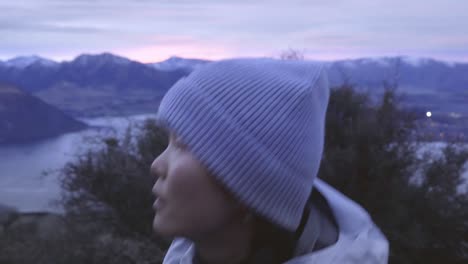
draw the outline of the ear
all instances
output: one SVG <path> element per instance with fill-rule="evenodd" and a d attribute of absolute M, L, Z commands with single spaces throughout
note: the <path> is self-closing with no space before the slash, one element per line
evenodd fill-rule
<path fill-rule="evenodd" d="M 250 208 L 249 208 L 240 202 L 237 201 L 237 206 L 236 208 L 238 212 L 239 216 L 243 223 L 247 223 L 252 221 L 255 219 L 255 215 Z"/>
<path fill-rule="evenodd" d="M 252 222 L 252 220 L 253 222 L 255 218 L 253 213 L 249 212 L 245 214 L 242 219 L 242 223 L 244 224 L 248 224 Z"/>

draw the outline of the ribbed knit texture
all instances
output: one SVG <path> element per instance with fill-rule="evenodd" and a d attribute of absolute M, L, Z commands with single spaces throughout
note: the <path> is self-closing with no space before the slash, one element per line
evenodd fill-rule
<path fill-rule="evenodd" d="M 258 214 L 286 229 L 293 231 L 299 224 L 305 204 L 310 193 L 318 170 L 323 149 L 325 116 L 329 94 L 328 81 L 325 73 L 319 64 L 305 61 L 288 61 L 269 59 L 234 59 L 215 62 L 199 68 L 189 75 L 176 83 L 166 94 L 160 104 L 158 112 L 158 119 L 179 136 L 189 149 L 235 197 Z"/>

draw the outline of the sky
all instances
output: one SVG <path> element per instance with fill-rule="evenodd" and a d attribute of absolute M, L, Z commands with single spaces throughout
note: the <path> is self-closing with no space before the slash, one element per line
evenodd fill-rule
<path fill-rule="evenodd" d="M 59 61 L 72 59 L 81 54 L 95 54 L 108 52 L 142 62 L 158 62 L 173 56 L 189 58 L 217 59 L 237 57 L 278 57 L 286 50 L 293 49 L 301 52 L 309 59 L 332 60 L 368 57 L 403 56 L 431 58 L 449 61 L 468 62 L 468 1 L 464 0 L 240 0 L 233 1 L 221 0 L 58 0 L 0 0 L 0 61 L 19 56 L 37 55 Z"/>

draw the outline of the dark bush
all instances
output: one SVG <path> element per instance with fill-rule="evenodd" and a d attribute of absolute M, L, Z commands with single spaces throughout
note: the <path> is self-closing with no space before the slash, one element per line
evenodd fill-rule
<path fill-rule="evenodd" d="M 389 239 L 391 250 L 390 263 L 468 263 L 468 198 L 466 194 L 457 192 L 457 188 L 463 183 L 462 175 L 464 167 L 468 160 L 468 152 L 466 146 L 459 144 L 448 144 L 439 155 L 429 152 L 421 156 L 417 154 L 420 147 L 429 142 L 419 142 L 413 139 L 415 118 L 413 114 L 401 108 L 393 90 L 388 89 L 377 104 L 371 104 L 369 97 L 345 86 L 332 91 L 326 120 L 326 144 L 319 176 L 365 207 Z"/>
<path fill-rule="evenodd" d="M 468 157 L 465 146 L 449 143 L 439 155 L 429 153 L 418 155 L 419 148 L 426 143 L 414 140 L 415 119 L 412 113 L 401 108 L 394 91 L 388 89 L 377 103 L 372 103 L 368 96 L 345 85 L 332 90 L 326 124 L 326 140 L 323 159 L 319 176 L 365 207 L 389 239 L 391 248 L 390 263 L 466 263 L 468 259 L 468 214 L 467 194 L 456 191 L 462 182 L 462 171 Z M 65 167 L 61 174 L 64 191 L 63 202 L 68 216 L 75 221 L 93 224 L 119 237 L 139 237 L 164 250 L 169 242 L 153 235 L 151 224 L 153 218 L 151 187 L 154 182 L 149 173 L 151 161 L 167 146 L 167 134 L 153 121 L 149 120 L 139 129 L 130 131 L 122 138 L 105 138 L 100 148 L 90 150 Z"/>

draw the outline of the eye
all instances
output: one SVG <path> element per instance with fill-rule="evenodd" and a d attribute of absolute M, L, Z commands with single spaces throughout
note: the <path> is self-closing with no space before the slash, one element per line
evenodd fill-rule
<path fill-rule="evenodd" d="M 184 149 L 184 147 L 183 143 L 182 143 L 179 141 L 175 141 L 174 144 L 175 147 L 180 149 Z"/>
<path fill-rule="evenodd" d="M 181 138 L 173 137 L 172 140 L 174 146 L 179 149 L 186 149 L 186 145 L 179 139 Z"/>

